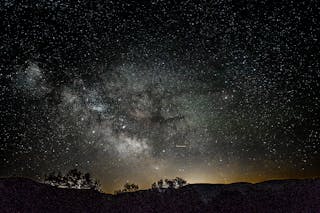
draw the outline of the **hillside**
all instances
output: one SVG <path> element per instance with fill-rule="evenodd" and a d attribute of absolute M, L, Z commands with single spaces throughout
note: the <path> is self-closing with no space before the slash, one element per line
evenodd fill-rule
<path fill-rule="evenodd" d="M 129 193 L 117 195 L 105 194 L 89 190 L 65 189 L 57 188 L 27 179 L 19 178 L 4 178 L 0 180 L 0 200 L 1 212 L 320 212 L 320 179 L 294 180 L 284 180 L 268 181 L 256 184 L 245 183 L 223 184 L 191 184 L 177 190 L 170 190 L 161 193 L 148 190 L 144 190 L 133 193 Z"/>

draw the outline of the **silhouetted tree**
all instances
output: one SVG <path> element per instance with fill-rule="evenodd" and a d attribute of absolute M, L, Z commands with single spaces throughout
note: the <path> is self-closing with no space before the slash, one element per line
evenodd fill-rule
<path fill-rule="evenodd" d="M 80 190 L 83 181 L 81 172 L 76 169 L 73 169 L 71 170 L 67 173 L 65 177 L 66 177 L 67 181 L 68 188 L 79 188 Z"/>
<path fill-rule="evenodd" d="M 131 183 L 126 183 L 125 185 L 124 183 L 123 189 L 117 190 L 116 189 L 115 194 L 118 194 L 128 192 L 133 192 L 139 190 L 139 186 L 137 184 Z"/>
<path fill-rule="evenodd" d="M 167 188 L 171 189 L 175 188 L 175 181 L 174 180 L 166 179 L 165 178 L 165 183 L 166 183 L 168 187 Z"/>
<path fill-rule="evenodd" d="M 163 188 L 163 180 L 161 178 L 158 182 L 158 188 L 161 188 L 159 189 Z"/>
<path fill-rule="evenodd" d="M 89 173 L 82 175 L 82 173 L 76 169 L 72 169 L 64 176 L 63 176 L 60 171 L 57 175 L 53 172 L 52 172 L 47 175 L 45 175 L 44 182 L 44 183 L 49 184 L 56 187 L 63 188 L 68 188 L 87 189 L 91 189 L 99 191 L 102 190 L 99 188 L 101 188 L 100 184 L 98 180 L 93 179 Z"/>
<path fill-rule="evenodd" d="M 182 178 L 178 177 L 176 177 L 175 180 L 177 187 L 179 188 L 187 184 L 187 181 Z"/>
<path fill-rule="evenodd" d="M 151 189 L 156 190 L 154 189 L 158 189 L 158 186 L 156 182 L 155 182 L 151 185 Z"/>
<path fill-rule="evenodd" d="M 130 192 L 133 191 L 137 191 L 139 188 L 139 186 L 133 183 L 132 184 L 126 183 L 124 186 L 125 189 Z"/>
<path fill-rule="evenodd" d="M 187 184 L 186 180 L 182 179 L 184 178 L 177 177 L 174 179 L 165 179 L 163 182 L 163 179 L 159 180 L 158 182 L 154 182 L 151 186 L 151 187 L 153 190 L 157 190 L 162 191 L 164 189 L 176 189 L 181 187 Z"/>

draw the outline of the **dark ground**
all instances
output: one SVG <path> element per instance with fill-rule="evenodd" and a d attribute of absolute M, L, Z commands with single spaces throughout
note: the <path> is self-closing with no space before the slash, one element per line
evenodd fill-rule
<path fill-rule="evenodd" d="M 104 194 L 96 191 L 71 189 L 65 189 L 57 188 L 27 179 L 19 178 L 4 178 L 0 180 L 0 212 L 145 212 L 254 212 L 320 212 L 320 179 L 294 180 L 283 180 L 269 181 L 256 184 L 245 183 L 223 184 L 191 184 L 176 190 L 168 190 L 164 192 L 157 192 L 149 190 L 144 190 L 136 192 L 117 195 Z"/>

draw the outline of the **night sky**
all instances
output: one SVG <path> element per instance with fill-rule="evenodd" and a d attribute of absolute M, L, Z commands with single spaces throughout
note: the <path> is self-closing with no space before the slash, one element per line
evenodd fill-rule
<path fill-rule="evenodd" d="M 183 177 L 189 182 L 227 183 L 241 181 L 255 182 L 270 179 L 316 177 L 320 175 L 320 73 L 319 66 L 320 4 L 317 0 L 303 1 L 216 1 L 202 0 L 196 1 L 160 0 L 140 1 L 118 0 L 110 1 L 88 0 L 82 1 L 38 0 L 2 0 L 0 4 L 1 29 L 0 36 L 0 83 L 0 177 L 19 176 L 39 179 L 51 171 L 67 171 L 74 168 L 90 173 L 101 181 L 104 191 L 109 192 L 119 188 L 127 181 L 137 183 L 141 188 L 150 187 L 151 183 L 161 178 Z"/>

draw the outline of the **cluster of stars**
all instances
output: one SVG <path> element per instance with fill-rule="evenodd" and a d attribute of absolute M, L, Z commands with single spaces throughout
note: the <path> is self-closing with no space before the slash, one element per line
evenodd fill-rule
<path fill-rule="evenodd" d="M 75 167 L 92 173 L 100 179 L 106 191 L 115 189 L 128 179 L 145 187 L 159 178 L 181 176 L 189 181 L 214 182 L 255 181 L 273 178 L 318 176 L 320 129 L 319 92 L 320 84 L 318 35 L 320 31 L 317 20 L 320 7 L 318 1 L 309 1 L 278 3 L 266 1 L 254 1 L 250 3 L 239 3 L 227 1 L 169 1 L 155 0 L 148 2 L 114 1 L 82 1 L 72 5 L 70 1 L 48 1 L 22 2 L 5 0 L 0 6 L 5 31 L 1 32 L 3 62 L 0 66 L 1 136 L 0 154 L 1 158 L 1 176 L 24 176 L 38 178 L 51 171 L 65 171 Z"/>

